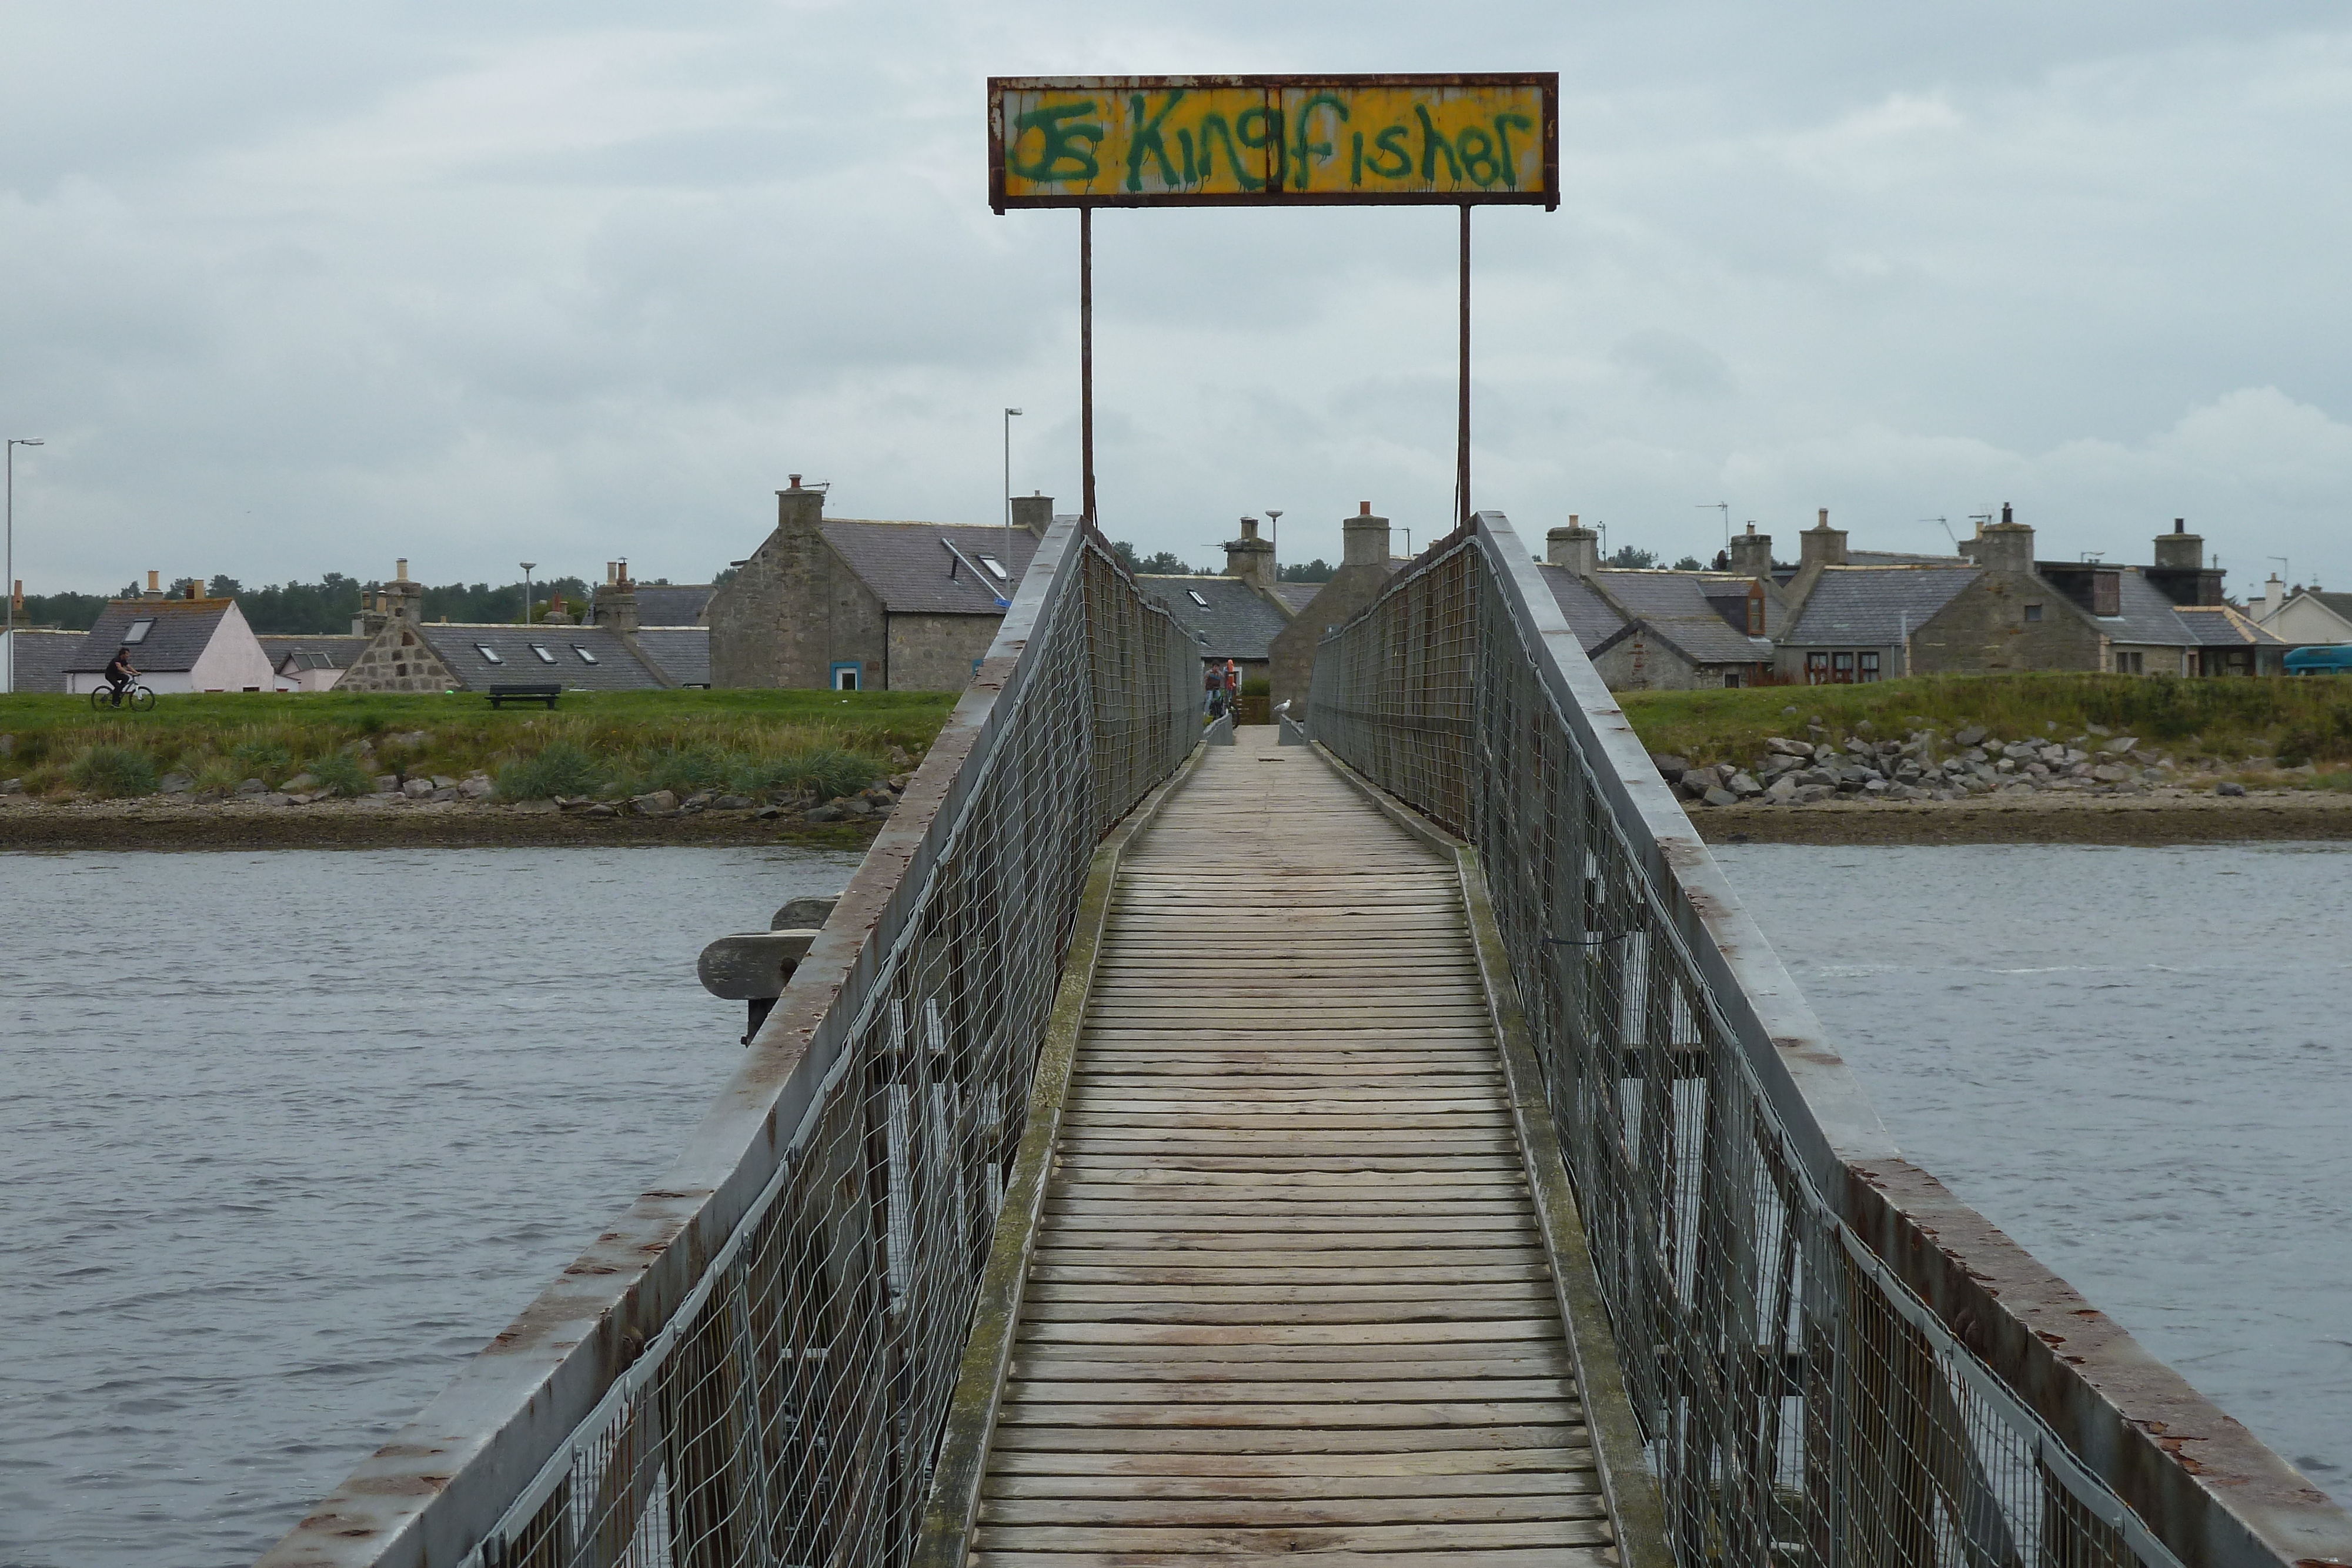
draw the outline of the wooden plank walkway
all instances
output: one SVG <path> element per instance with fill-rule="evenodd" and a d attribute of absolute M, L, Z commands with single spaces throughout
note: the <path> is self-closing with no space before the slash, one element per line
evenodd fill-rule
<path fill-rule="evenodd" d="M 975 1568 L 1118 1568 L 1314 1556 L 1331 1568 L 1565 1568 L 1615 1561 L 1607 1519 L 1454 866 L 1378 813 L 1306 748 L 1277 748 L 1263 727 L 1218 749 L 1122 857 L 971 1542 Z"/>

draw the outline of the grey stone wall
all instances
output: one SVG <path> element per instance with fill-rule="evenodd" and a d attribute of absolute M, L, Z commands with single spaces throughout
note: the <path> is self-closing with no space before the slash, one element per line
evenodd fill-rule
<path fill-rule="evenodd" d="M 962 691 L 971 682 L 974 661 L 982 657 L 993 642 L 1003 619 L 998 615 L 901 614 L 887 617 L 887 684 L 891 690 Z M 880 674 L 869 673 L 869 681 L 877 687 L 884 683 Z"/>
<path fill-rule="evenodd" d="M 779 525 L 731 579 L 714 591 L 706 616 L 710 628 L 712 684 L 718 687 L 826 688 L 835 662 L 857 661 L 866 688 L 879 689 L 888 685 L 888 629 L 881 603 L 829 547 L 821 534 L 824 493 L 803 487 L 796 475 L 790 488 L 778 492 Z"/>
<path fill-rule="evenodd" d="M 1638 629 L 1602 652 L 1592 663 L 1607 686 L 1613 691 L 1682 690 L 1721 686 L 1721 671 L 1716 667 L 1696 665 L 1675 648 Z"/>
<path fill-rule="evenodd" d="M 1986 571 L 1911 635 L 1913 668 L 1918 674 L 1977 674 L 2029 671 L 2099 671 L 2105 664 L 2105 640 L 2095 622 L 2042 580 L 2029 573 L 1995 570 Z M 2028 606 L 2040 605 L 2040 620 L 2027 619 Z"/>
<path fill-rule="evenodd" d="M 389 619 L 336 685 L 337 692 L 443 692 L 460 685 L 456 676 L 417 634 L 414 623 L 403 615 Z"/>

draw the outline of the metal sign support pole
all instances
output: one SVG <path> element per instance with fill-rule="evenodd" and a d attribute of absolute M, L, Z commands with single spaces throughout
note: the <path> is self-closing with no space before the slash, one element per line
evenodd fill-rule
<path fill-rule="evenodd" d="M 1470 492 L 1470 420 L 1471 310 L 1470 289 L 1471 243 L 1471 204 L 1465 204 L 1460 207 L 1459 253 L 1459 340 L 1456 484 L 1459 512 L 1457 522 L 1467 523 L 1473 514 Z"/>
<path fill-rule="evenodd" d="M 1079 209 L 1079 296 L 1081 353 L 1082 443 L 1082 514 L 1088 526 L 1097 525 L 1094 450 L 1094 425 L 1091 286 L 1091 206 L 1081 205 Z"/>

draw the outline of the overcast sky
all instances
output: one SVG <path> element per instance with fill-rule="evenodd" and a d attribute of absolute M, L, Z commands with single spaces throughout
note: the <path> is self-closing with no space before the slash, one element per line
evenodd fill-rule
<path fill-rule="evenodd" d="M 1719 501 L 1782 542 L 1826 506 L 1857 547 L 1925 549 L 2007 500 L 2049 557 L 2146 561 L 2151 535 L 2185 515 L 2244 593 L 2284 555 L 2295 579 L 2352 587 L 2352 332 L 2343 281 L 2352 249 L 2352 15 L 2323 4 L 1827 5 L 1352 4 L 982 5 L 424 0 L 413 4 L 0 2 L 0 434 L 48 438 L 17 461 L 17 571 L 32 591 L 113 589 L 147 568 L 268 581 L 323 572 L 510 580 L 520 559 L 588 576 L 625 554 L 640 577 L 700 580 L 758 544 L 788 473 L 830 481 L 835 515 L 990 522 L 1002 516 L 1002 407 L 1013 404 L 1013 485 L 1076 497 L 1076 214 L 988 211 L 983 78 L 991 73 L 1558 68 L 1563 82 L 1561 209 L 1486 209 L 1476 217 L 1474 497 L 1536 536 L 1574 513 L 1669 557 L 1720 546 Z M 1098 488 L 1108 532 L 1207 563 L 1241 515 L 1280 507 L 1283 558 L 1337 557 L 1340 517 L 1367 499 L 1422 544 L 1444 528 L 1452 486 L 1454 213 L 1393 209 L 1108 212 L 1097 221 Z"/>

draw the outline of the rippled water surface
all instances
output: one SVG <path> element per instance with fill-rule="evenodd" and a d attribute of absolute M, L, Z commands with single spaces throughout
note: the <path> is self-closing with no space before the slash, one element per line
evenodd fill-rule
<path fill-rule="evenodd" d="M 447 1382 L 458 1366 L 666 1166 L 741 1052 L 742 1005 L 711 999 L 693 978 L 699 946 L 723 931 L 761 928 L 787 896 L 839 889 L 856 858 L 805 851 L 632 850 L 0 855 L 0 1256 L 9 1331 L 0 1338 L 0 1568 L 247 1563 Z"/>
<path fill-rule="evenodd" d="M 0 1341 L 0 1568 L 246 1563 L 448 1381 L 457 1367 L 667 1163 L 740 1054 L 740 1007 L 709 999 L 692 980 L 693 956 L 710 935 L 761 925 L 784 897 L 841 886 L 849 857 L 746 850 L 0 855 L 0 1253 L 10 1330 Z M 2340 849 L 1745 848 L 1722 858 L 1903 1145 L 2339 1497 L 2352 1495 L 2352 1051 L 2343 1023 L 2352 975 L 2352 852 Z"/>
<path fill-rule="evenodd" d="M 1738 845 L 1717 853 L 1908 1156 L 1935 1173 L 2338 1500 L 2352 1500 L 2352 850 L 2340 846 L 2235 845 L 2155 849 L 1984 846 L 1851 849 Z"/>

